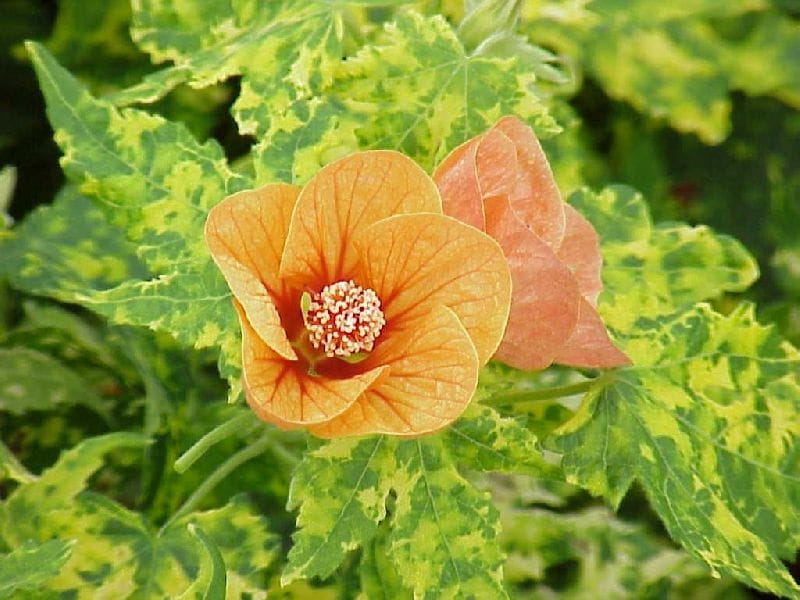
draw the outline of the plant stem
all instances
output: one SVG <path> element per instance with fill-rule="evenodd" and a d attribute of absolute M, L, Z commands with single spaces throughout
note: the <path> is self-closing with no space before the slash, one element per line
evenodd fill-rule
<path fill-rule="evenodd" d="M 209 448 L 226 438 L 240 431 L 245 423 L 252 419 L 252 415 L 248 410 L 234 417 L 210 431 L 201 438 L 175 461 L 174 468 L 178 473 L 182 473 L 189 469 Z"/>
<path fill-rule="evenodd" d="M 251 459 L 261 454 L 269 448 L 272 443 L 268 435 L 264 435 L 252 444 L 230 457 L 205 479 L 161 528 L 162 533 L 175 521 L 192 511 L 197 504 L 219 483 L 240 466 Z"/>
<path fill-rule="evenodd" d="M 540 389 L 514 389 L 491 396 L 484 401 L 483 404 L 494 406 L 504 406 L 527 402 L 532 402 L 555 399 L 585 392 L 595 387 L 606 383 L 613 379 L 613 372 L 609 371 L 599 377 L 569 385 Z"/>

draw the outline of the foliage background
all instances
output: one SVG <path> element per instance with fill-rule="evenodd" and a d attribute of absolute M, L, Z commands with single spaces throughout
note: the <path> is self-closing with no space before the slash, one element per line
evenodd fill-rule
<path fill-rule="evenodd" d="M 125 540 L 118 562 L 143 596 L 187 592 L 192 577 L 166 577 L 179 563 L 184 573 L 194 575 L 196 590 L 218 586 L 221 556 L 227 566 L 228 589 L 262 590 L 266 585 L 280 597 L 408 594 L 408 581 L 385 553 L 400 534 L 383 523 L 342 565 L 315 563 L 300 550 L 290 552 L 297 496 L 331 456 L 318 453 L 319 464 L 305 463 L 289 496 L 291 470 L 298 465 L 307 442 L 294 434 L 262 442 L 254 429 L 216 444 L 195 466 L 180 475 L 171 467 L 180 454 L 210 429 L 238 413 L 223 402 L 227 384 L 216 376 L 215 355 L 188 348 L 166 335 L 111 323 L 73 304 L 78 290 L 103 290 L 130 278 L 146 279 L 154 263 L 135 255 L 127 241 L 108 233 L 89 201 L 65 183 L 40 90 L 21 41 L 39 39 L 93 94 L 126 102 L 120 94 L 148 95 L 147 85 L 158 86 L 159 68 L 150 61 L 164 49 L 141 22 L 139 46 L 130 40 L 131 10 L 127 2 L 7 0 L 0 5 L 0 166 L 14 165 L 16 183 L 8 169 L 0 176 L 0 212 L 17 222 L 17 236 L 38 240 L 36 259 L 48 266 L 37 271 L 28 249 L 0 244 L 0 498 L 26 487 L 5 506 L 3 517 L 24 520 L 31 510 L 62 509 L 47 525 L 101 555 Z M 760 264 L 760 277 L 744 294 L 721 296 L 714 301 L 719 312 L 749 321 L 735 309 L 743 300 L 757 301 L 759 321 L 776 324 L 781 337 L 800 344 L 800 8 L 793 1 L 739 0 L 728 2 L 524 2 L 517 32 L 535 46 L 509 40 L 491 50 L 499 61 L 508 52 L 524 52 L 519 74 L 536 73 L 535 92 L 546 98 L 550 116 L 522 115 L 537 123 L 564 195 L 588 184 L 594 190 L 619 181 L 636 187 L 648 201 L 654 221 L 699 222 L 740 239 Z M 586 597 L 603 588 L 611 597 L 747 597 L 761 594 L 727 577 L 712 579 L 704 566 L 672 542 L 650 507 L 643 487 L 634 486 L 616 512 L 568 484 L 517 475 L 464 473 L 481 490 L 491 490 L 502 550 L 507 556 L 504 578 L 511 597 Z M 314 160 L 282 163 L 278 151 L 282 124 L 272 123 L 249 101 L 259 82 L 246 74 L 214 83 L 213 65 L 193 65 L 211 83 L 196 89 L 183 83 L 146 108 L 184 125 L 201 144 L 209 138 L 219 142 L 231 165 L 261 178 L 302 178 L 313 172 Z M 35 524 L 1 530 L 0 592 L 39 594 L 68 562 L 72 548 Z M 337 137 L 324 143 L 327 159 L 358 146 L 379 143 L 382 131 L 390 131 L 389 112 L 402 119 L 414 114 L 415 106 L 383 98 L 393 109 L 371 114 L 375 128 L 357 139 L 358 124 L 337 112 L 342 107 L 287 102 L 283 108 L 301 118 L 340 118 Z M 421 14 L 443 13 L 471 52 L 503 21 L 503 14 L 477 11 L 471 19 L 462 20 L 478 2 L 415 3 Z M 354 11 L 346 24 L 365 38 L 345 38 L 361 46 L 381 36 L 378 23 L 393 16 L 393 7 Z M 564 420 L 567 408 L 552 403 L 534 414 L 542 437 Z M 82 588 L 127 585 L 102 569 L 80 574 Z M 405 148 L 429 169 L 436 159 L 421 133 Z M 358 85 L 358 64 L 347 73 L 349 89 L 363 103 L 376 102 L 376 91 Z M 361 69 L 394 69 L 393 54 L 362 55 Z M 89 440 L 71 466 L 61 462 L 36 481 L 32 476 L 55 464 L 61 452 Z M 221 465 L 229 465 L 219 483 L 193 503 L 193 494 Z M 406 447 L 392 448 L 383 466 L 416 460 Z M 57 227 L 42 206 L 57 200 L 68 227 Z M 439 464 L 442 479 L 459 486 L 460 480 Z M 546 375 L 556 383 L 570 375 L 556 369 Z M 500 556 L 484 557 L 492 574 Z M 420 24 L 409 17 L 404 25 L 409 31 Z M 76 583 L 60 578 L 60 590 Z M 280 575 L 292 585 L 279 589 Z"/>

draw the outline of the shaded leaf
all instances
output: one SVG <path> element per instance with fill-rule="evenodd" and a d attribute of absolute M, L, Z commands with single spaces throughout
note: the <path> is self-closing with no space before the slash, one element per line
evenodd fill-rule
<path fill-rule="evenodd" d="M 558 471 L 555 467 L 545 462 L 537 438 L 520 418 L 502 416 L 492 408 L 479 405 L 473 402 L 459 419 L 444 431 L 443 441 L 453 458 L 466 467 L 477 470 L 523 473 L 540 476 L 553 475 Z"/>
<path fill-rule="evenodd" d="M 629 103 L 639 111 L 666 122 L 679 131 L 696 133 L 707 145 L 721 142 L 730 132 L 731 92 L 737 88 L 753 94 L 770 94 L 797 107 L 799 99 L 796 69 L 788 66 L 797 60 L 798 26 L 789 15 L 783 15 L 769 3 L 744 0 L 724 3 L 700 2 L 654 3 L 648 0 L 621 2 L 617 0 L 594 0 L 588 10 L 577 6 L 570 10 L 551 11 L 534 4 L 528 5 L 523 18 L 524 28 L 532 39 L 569 55 L 597 80 L 609 96 Z"/>
<path fill-rule="evenodd" d="M 0 251 L 4 259 L 0 263 L 0 276 L 7 278 L 14 287 L 32 293 L 51 297 L 74 303 L 77 291 L 109 288 L 129 278 L 147 277 L 147 271 L 135 255 L 135 246 L 126 241 L 121 230 L 107 222 L 102 211 L 86 197 L 79 194 L 73 186 L 66 186 L 60 192 L 52 205 L 39 207 L 5 236 L 0 238 Z"/>
<path fill-rule="evenodd" d="M 507 584 L 521 595 L 526 593 L 538 597 L 585 599 L 601 590 L 603 598 L 625 600 L 631 598 L 725 598 L 738 597 L 732 579 L 713 580 L 701 562 L 684 552 L 674 548 L 638 523 L 627 523 L 603 508 L 592 508 L 578 512 L 563 514 L 535 509 L 509 508 L 500 512 L 503 529 L 501 539 L 509 554 L 505 570 Z M 575 575 L 565 582 L 547 576 L 560 570 L 566 570 Z M 699 589 L 695 596 L 689 594 L 693 589 Z"/>
<path fill-rule="evenodd" d="M 46 44 L 49 50 L 63 64 L 85 81 L 89 81 L 98 94 L 134 83 L 153 68 L 146 56 L 138 50 L 131 40 L 129 32 L 131 13 L 130 3 L 126 0 L 111 0 L 104 2 L 85 2 L 81 0 L 61 0 L 58 4 L 58 11 L 51 35 Z"/>
<path fill-rule="evenodd" d="M 381 525 L 372 541 L 364 545 L 363 551 L 359 567 L 359 573 L 361 588 L 361 598 L 368 600 L 400 600 L 413 598 L 411 591 L 403 586 L 399 575 L 389 556 L 390 550 L 388 543 L 388 535 L 389 531 L 388 522 L 384 521 Z"/>
<path fill-rule="evenodd" d="M 757 588 L 792 597 L 800 591 L 779 559 L 791 557 L 800 542 L 800 524 L 794 511 L 800 502 L 800 425 L 795 404 L 800 390 L 797 378 L 800 354 L 771 329 L 762 327 L 754 320 L 752 308 L 745 306 L 724 317 L 701 305 L 676 315 L 637 321 L 637 331 L 624 342 L 625 350 L 637 366 L 619 371 L 613 381 L 588 393 L 577 415 L 558 431 L 551 448 L 563 453 L 562 467 L 569 481 L 605 497 L 616 506 L 635 478 L 640 481 L 672 537 L 718 572 L 729 574 Z"/>
<path fill-rule="evenodd" d="M 43 541 L 54 536 L 76 540 L 72 553 L 60 573 L 50 581 L 49 588 L 79 598 L 95 598 L 109 593 L 117 597 L 176 597 L 187 590 L 208 592 L 209 597 L 222 597 L 213 591 L 221 586 L 220 579 L 227 580 L 227 593 L 234 597 L 262 590 L 264 570 L 275 558 L 276 538 L 267 530 L 265 520 L 256 513 L 246 499 L 239 497 L 220 509 L 189 514 L 157 531 L 144 517 L 99 494 L 82 490 L 87 477 L 101 465 L 101 454 L 116 447 L 142 443 L 142 437 L 131 434 L 118 433 L 86 440 L 66 453 L 37 480 L 18 487 L 3 506 L 7 518 L 2 524 L 2 538 L 13 547 L 28 539 Z M 208 544 L 198 542 L 186 527 L 194 522 L 207 536 Z M 224 566 L 209 548 L 213 544 L 224 561 Z M 198 586 L 191 587 L 196 579 L 205 577 L 205 572 L 209 578 Z"/>
<path fill-rule="evenodd" d="M 66 506 L 85 488 L 87 479 L 103 465 L 103 455 L 120 448 L 133 448 L 140 447 L 146 442 L 142 435 L 124 432 L 118 432 L 87 439 L 74 448 L 62 453 L 55 465 L 44 471 L 37 479 L 17 488 L 3 504 L 6 519 L 0 521 L 0 535 L 9 545 L 18 546 L 28 539 L 47 539 L 53 535 L 51 531 L 44 537 L 41 533 L 42 522 L 55 511 Z"/>
<path fill-rule="evenodd" d="M 0 410 L 18 415 L 31 411 L 40 411 L 53 410 L 60 406 L 81 405 L 88 406 L 102 415 L 108 416 L 110 408 L 80 375 L 49 355 L 24 347 L 0 348 Z"/>
<path fill-rule="evenodd" d="M 226 586 L 226 573 L 224 560 L 214 541 L 205 534 L 201 528 L 191 522 L 187 527 L 189 532 L 195 537 L 203 552 L 201 556 L 199 570 L 192 584 L 178 597 L 182 600 L 188 600 L 193 598 L 210 599 L 221 598 L 225 596 Z"/>

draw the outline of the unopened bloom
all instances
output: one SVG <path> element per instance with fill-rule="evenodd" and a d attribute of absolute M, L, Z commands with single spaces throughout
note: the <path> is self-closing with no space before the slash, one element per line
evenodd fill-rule
<path fill-rule="evenodd" d="M 612 344 L 596 309 L 597 298 L 602 288 L 600 273 L 602 263 L 596 234 L 591 224 L 574 209 L 563 201 L 541 147 L 531 129 L 515 117 L 503 117 L 494 127 L 453 150 L 436 169 L 434 177 L 442 197 L 444 212 L 487 233 L 498 241 L 506 256 L 512 276 L 513 292 L 508 328 L 495 357 L 516 368 L 539 369 L 555 363 L 586 367 L 611 367 L 629 364 L 629 359 Z"/>
<path fill-rule="evenodd" d="M 506 326 L 511 294 L 510 274 L 500 246 L 484 233 L 443 214 L 435 183 L 413 161 L 393 151 L 356 153 L 326 166 L 303 188 L 278 183 L 228 196 L 209 212 L 205 233 L 207 245 L 230 287 L 242 329 L 243 382 L 247 401 L 259 418 L 285 428 L 303 427 L 321 437 L 382 433 L 409 436 L 444 428 L 462 413 L 475 391 L 478 370 L 495 352 Z"/>

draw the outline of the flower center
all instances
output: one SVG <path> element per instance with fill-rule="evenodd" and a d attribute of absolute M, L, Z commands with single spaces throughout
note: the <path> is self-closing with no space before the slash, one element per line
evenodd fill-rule
<path fill-rule="evenodd" d="M 324 287 L 321 292 L 312 294 L 305 317 L 305 325 L 314 349 L 323 351 L 328 357 L 346 357 L 363 352 L 371 351 L 386 322 L 381 307 L 380 300 L 374 290 L 356 285 L 353 280 L 335 282 Z"/>

